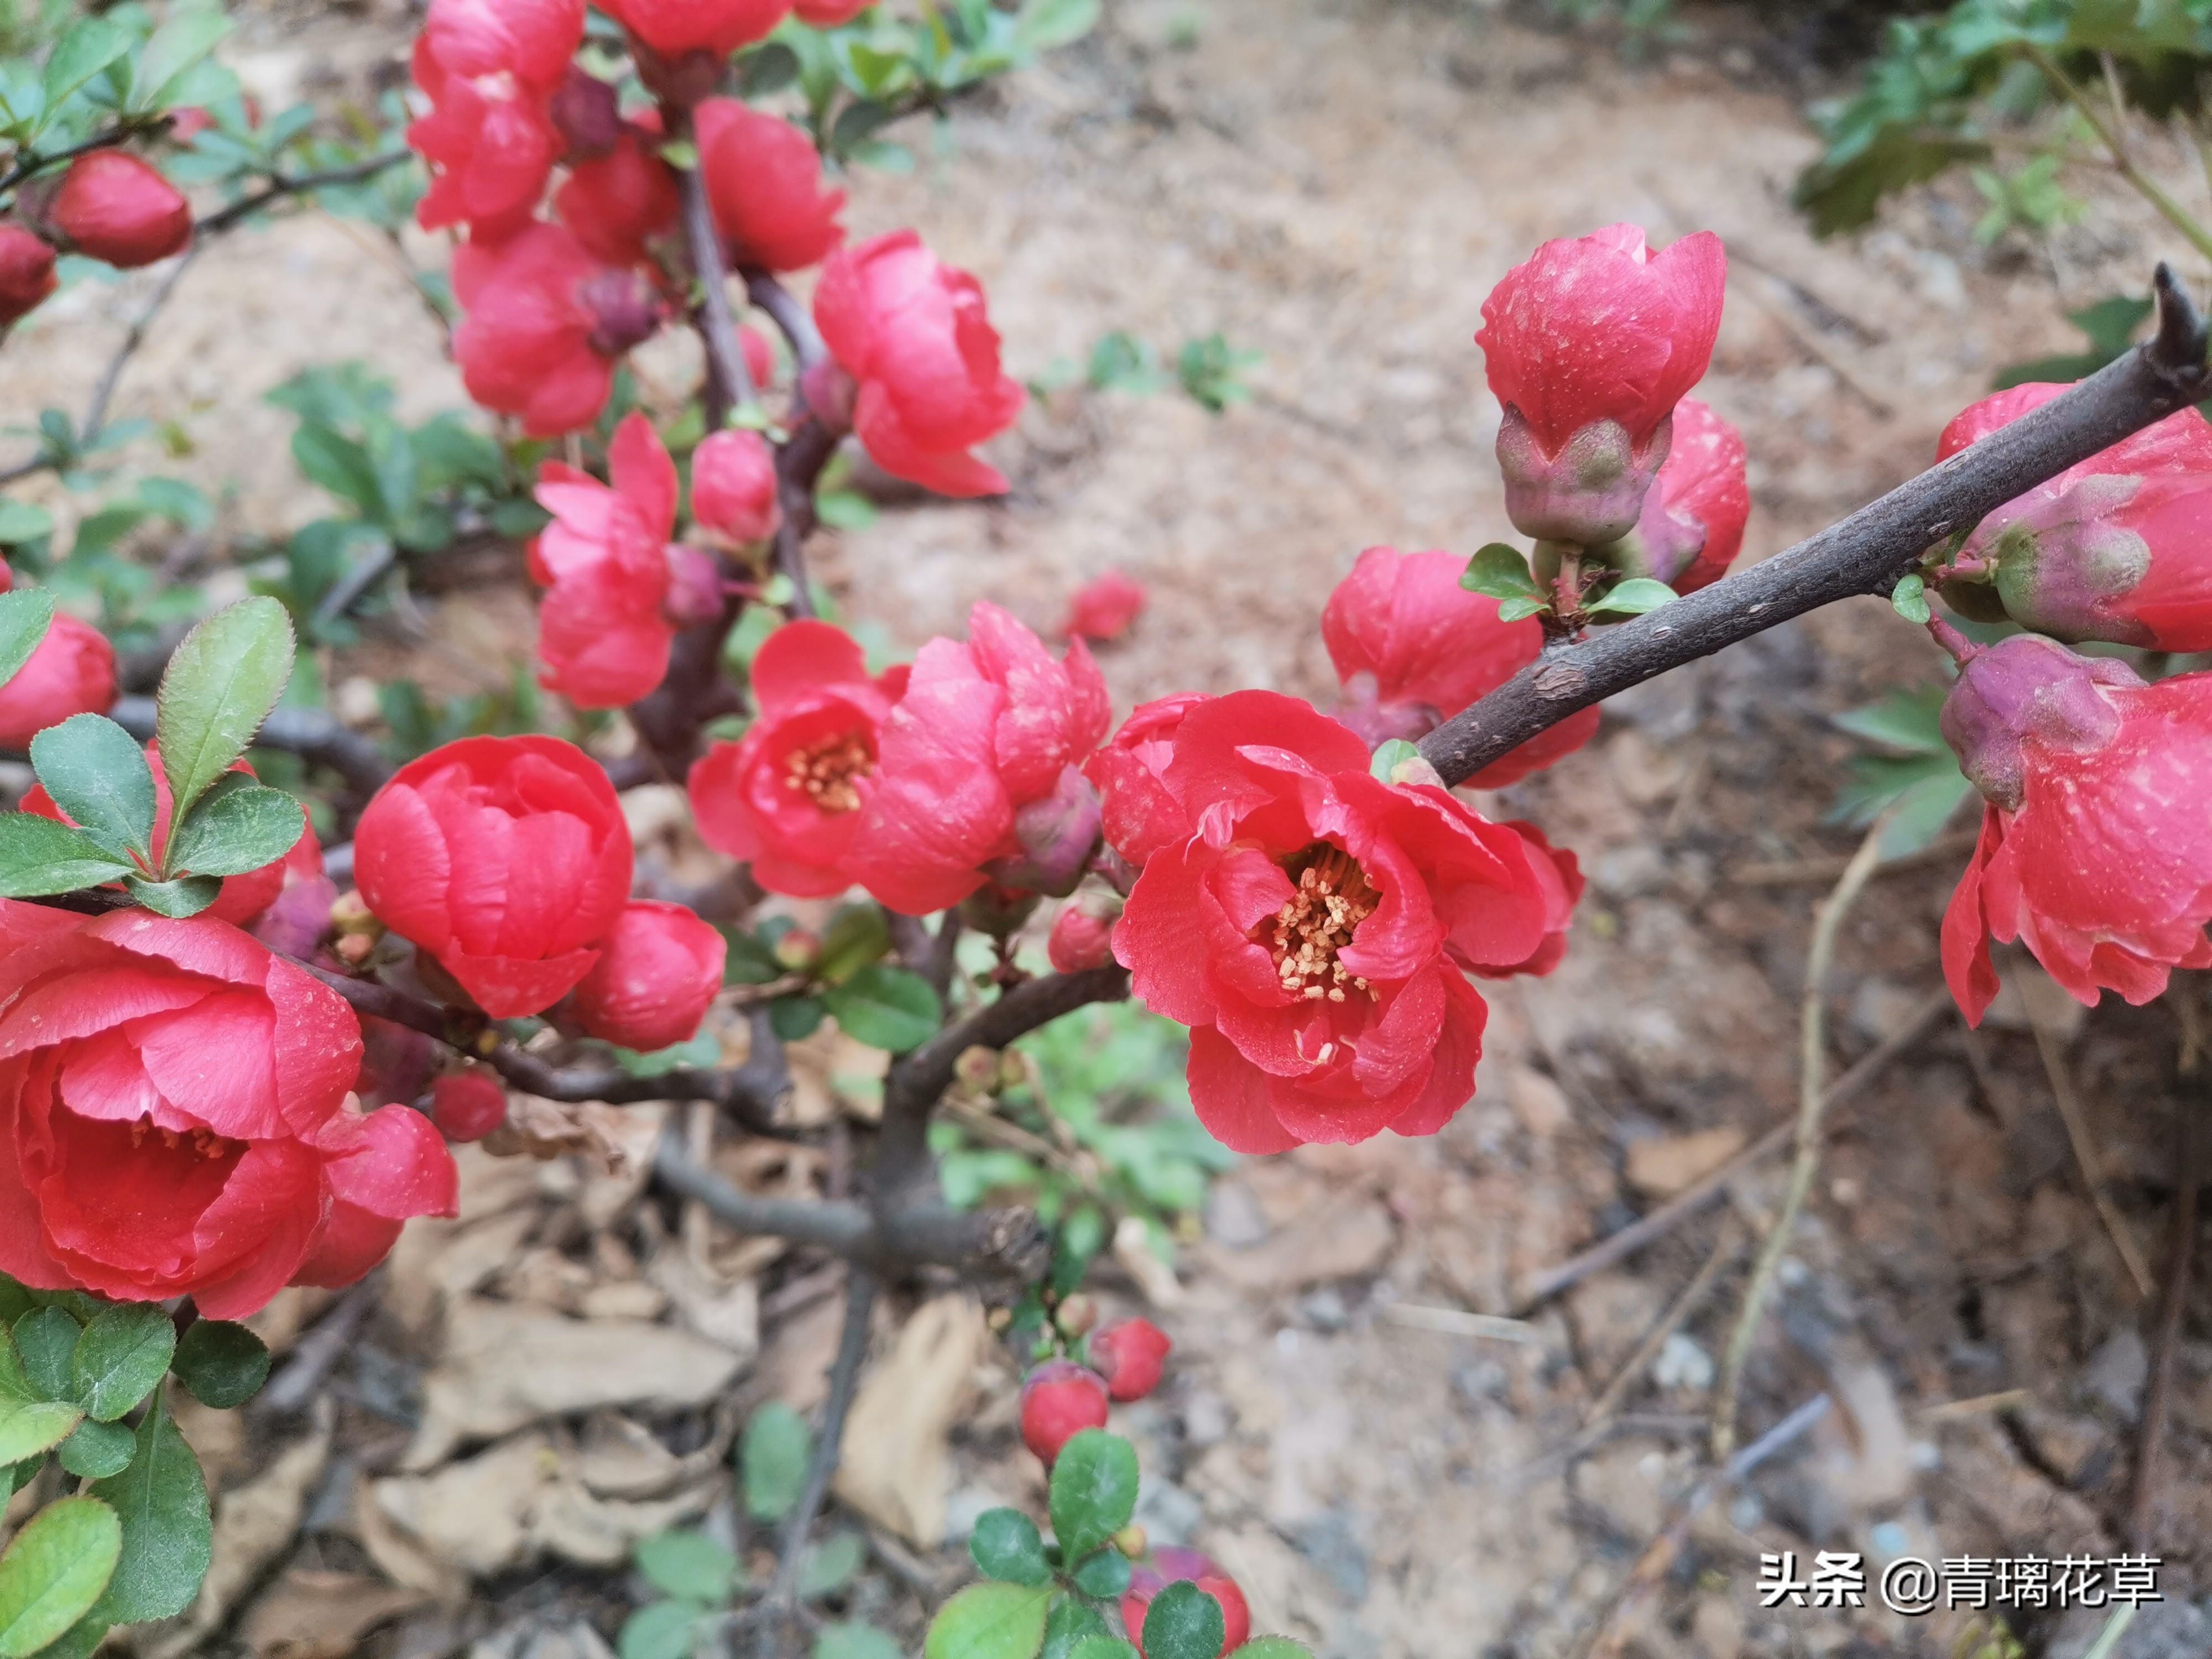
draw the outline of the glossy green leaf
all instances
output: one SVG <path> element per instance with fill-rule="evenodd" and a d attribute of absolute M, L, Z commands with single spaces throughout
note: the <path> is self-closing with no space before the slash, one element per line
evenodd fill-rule
<path fill-rule="evenodd" d="M 0 595 L 0 687 L 12 679 L 44 640 L 52 621 L 54 607 L 52 593 L 41 589 L 17 589 Z"/>
<path fill-rule="evenodd" d="M 175 813 L 181 817 L 244 751 L 289 680 L 295 656 L 293 626 L 281 602 L 258 596 L 228 606 L 191 630 L 172 657 L 160 689 L 156 734 Z"/>
<path fill-rule="evenodd" d="M 1619 581 L 1585 609 L 1590 616 L 1632 616 L 1644 614 L 1671 602 L 1679 596 L 1664 583 L 1650 578 L 1635 577 Z"/>
<path fill-rule="evenodd" d="M 1395 738 L 1387 740 L 1375 750 L 1370 757 L 1370 775 L 1379 781 L 1389 783 L 1396 767 L 1408 761 L 1419 759 L 1421 755 L 1416 744 L 1404 739 Z"/>
<path fill-rule="evenodd" d="M 1923 578 L 1918 572 L 1910 572 L 1899 579 L 1891 594 L 1891 603 L 1899 616 L 1916 624 L 1926 624 L 1932 617 Z"/>
<path fill-rule="evenodd" d="M 115 848 L 132 848 L 143 855 L 150 849 L 156 810 L 155 786 L 140 744 L 118 724 L 100 715 L 83 712 L 35 734 L 30 744 L 30 757 L 38 778 L 59 809 L 81 829 Z"/>
<path fill-rule="evenodd" d="M 135 1433 L 126 1424 L 87 1420 L 81 1423 L 58 1449 L 58 1462 L 65 1471 L 80 1478 L 95 1480 L 118 1474 L 127 1467 L 135 1451 Z"/>
<path fill-rule="evenodd" d="M 130 873 L 131 866 L 120 861 L 86 833 L 34 813 L 0 813 L 0 896 L 19 898 L 52 895 L 98 885 Z"/>
<path fill-rule="evenodd" d="M 1082 1431 L 1065 1443 L 1053 1467 L 1049 1482 L 1048 1509 L 1053 1531 L 1065 1559 L 1078 1560 L 1098 1547 L 1131 1522 L 1139 1493 L 1139 1470 L 1135 1450 L 1128 1441 L 1099 1428 Z"/>
<path fill-rule="evenodd" d="M 202 1318 L 189 1327 L 179 1342 L 172 1365 L 179 1382 L 201 1404 L 220 1410 L 240 1407 L 258 1392 L 269 1376 L 271 1362 L 270 1351 L 256 1334 L 242 1324 Z"/>
<path fill-rule="evenodd" d="M 758 1407 L 748 1423 L 740 1445 L 738 1459 L 747 1511 L 759 1521 L 775 1521 L 787 1514 L 801 1496 L 812 1453 L 813 1437 L 805 1419 L 789 1406 L 773 1400 Z"/>
<path fill-rule="evenodd" d="M 768 1016 L 772 1030 L 785 1042 L 798 1042 L 811 1035 L 821 1024 L 826 1011 L 823 999 L 810 995 L 793 995 L 776 998 L 768 1004 Z"/>
<path fill-rule="evenodd" d="M 708 1605 L 722 1605 L 729 1600 L 740 1581 L 739 1565 L 734 1554 L 721 1543 L 698 1529 L 683 1528 L 665 1530 L 642 1540 L 636 1547 L 634 1560 L 641 1574 L 665 1595 Z"/>
<path fill-rule="evenodd" d="M 1143 1620 L 1142 1644 L 1148 1659 L 1218 1659 L 1226 1638 L 1225 1619 L 1219 1602 L 1190 1582 L 1168 1583 L 1152 1600 Z"/>
<path fill-rule="evenodd" d="M 65 1439 L 83 1419 L 82 1411 L 71 1402 L 53 1401 L 43 1395 L 29 1377 L 12 1334 L 0 1331 L 0 1464 L 16 1464 L 45 1452 Z"/>
<path fill-rule="evenodd" d="M 1231 1651 L 1229 1659 L 1314 1659 L 1310 1649 L 1291 1638 L 1279 1636 L 1262 1636 L 1252 1638 Z"/>
<path fill-rule="evenodd" d="M 1504 599 L 1499 602 L 1499 619 L 1503 622 L 1514 622 L 1548 613 L 1553 609 L 1547 599 L 1539 596 L 1528 596 Z"/>
<path fill-rule="evenodd" d="M 835 987 L 849 981 L 866 967 L 880 960 L 889 951 L 891 944 L 886 917 L 881 907 L 872 902 L 842 905 L 823 931 L 812 971 L 821 980 Z"/>
<path fill-rule="evenodd" d="M 1036 1659 L 1044 1638 L 1050 1589 L 996 1583 L 983 1583 L 967 1587 L 945 1605 L 932 1621 L 925 1640 L 924 1659 Z"/>
<path fill-rule="evenodd" d="M 244 773 L 225 773 L 204 795 L 169 838 L 164 861 L 167 872 L 221 878 L 257 870 L 283 858 L 301 837 L 307 818 L 299 803 L 285 792 L 259 785 Z"/>
<path fill-rule="evenodd" d="M 1108 1635 L 1086 1637 L 1071 1650 L 1069 1659 L 1141 1659 L 1139 1650 L 1133 1644 L 1121 1638 Z"/>
<path fill-rule="evenodd" d="M 862 968 L 844 983 L 830 988 L 823 1000 L 829 1012 L 837 1018 L 841 1030 L 858 1042 L 896 1054 L 907 1052 L 927 1041 L 938 1030 L 943 1013 L 935 993 L 926 981 L 908 971 L 878 961 Z"/>
<path fill-rule="evenodd" d="M 110 18 L 92 15 L 79 21 L 58 42 L 47 60 L 42 76 L 46 108 L 50 114 L 95 76 L 131 48 L 132 33 Z"/>
<path fill-rule="evenodd" d="M 91 1418 L 100 1422 L 112 1422 L 142 1402 L 167 1371 L 176 1345 L 176 1332 L 168 1315 L 157 1304 L 131 1303 L 106 1309 L 87 1325 L 76 1344 L 71 1368 L 76 1396 Z"/>
<path fill-rule="evenodd" d="M 229 31 L 231 25 L 218 5 L 175 8 L 149 40 L 136 63 L 131 100 L 132 108 L 148 110 L 166 107 L 174 83 L 198 64 Z"/>
<path fill-rule="evenodd" d="M 176 1615 L 191 1605 L 209 1567 L 211 1547 L 210 1512 L 205 1483 L 198 1463 L 168 1413 L 166 1402 L 158 1397 L 138 1425 L 131 1462 L 121 1474 L 94 1482 L 90 1492 L 113 1507 L 123 1525 L 122 1553 L 96 1611 L 112 1624 L 136 1623 Z"/>
<path fill-rule="evenodd" d="M 1459 581 L 1462 588 L 1502 599 L 1541 598 L 1541 592 L 1521 550 L 1504 543 L 1491 543 L 1481 548 L 1472 556 Z"/>
<path fill-rule="evenodd" d="M 769 945 L 751 933 L 735 928 L 725 927 L 721 930 L 726 943 L 724 977 L 725 983 L 733 985 L 757 985 L 770 983 L 782 977 L 787 970 L 775 957 Z"/>
<path fill-rule="evenodd" d="M 40 1399 L 82 1406 L 72 1386 L 72 1362 L 82 1329 L 77 1321 L 64 1310 L 51 1307 L 34 1310 L 19 1317 L 13 1328 L 25 1376 Z"/>
<path fill-rule="evenodd" d="M 894 1638 L 872 1625 L 857 1621 L 824 1625 L 817 1634 L 811 1659 L 903 1659 L 902 1649 Z"/>
<path fill-rule="evenodd" d="M 117 1515 L 107 1504 L 93 1497 L 72 1497 L 49 1504 L 26 1524 L 0 1557 L 0 1659 L 15 1659 L 34 1653 L 61 1638 L 96 1605 L 118 1568 L 122 1532 Z"/>
<path fill-rule="evenodd" d="M 1102 1601 L 1119 1598 L 1129 1587 L 1132 1573 L 1129 1559 L 1111 1546 L 1095 1551 L 1079 1563 L 1070 1576 L 1073 1584 L 1085 1595 Z"/>
<path fill-rule="evenodd" d="M 690 1659 L 700 1622 L 714 1610 L 690 1601 L 678 1599 L 653 1602 L 630 1613 L 619 1632 L 617 1646 L 619 1659 Z"/>
<path fill-rule="evenodd" d="M 1048 1618 L 1044 1642 L 1038 1659 L 1072 1659 L 1079 1647 L 1091 1638 L 1112 1634 L 1103 1618 L 1086 1602 L 1072 1595 L 1064 1595 L 1054 1603 Z"/>
<path fill-rule="evenodd" d="M 1038 1528 L 1030 1517 L 1012 1508 L 998 1508 L 984 1512 L 977 1520 L 969 1540 L 969 1550 L 979 1570 L 990 1579 L 1035 1587 L 1050 1583 L 1052 1571 Z"/>
<path fill-rule="evenodd" d="M 848 1529 L 837 1531 L 808 1547 L 801 1558 L 798 1589 L 802 1599 L 813 1600 L 833 1595 L 848 1585 L 865 1563 L 867 1547 L 859 1533 Z"/>
<path fill-rule="evenodd" d="M 165 917 L 179 919 L 195 915 L 209 908 L 220 895 L 221 880 L 214 877 L 187 877 L 167 881 L 150 881 L 131 875 L 125 877 L 124 884 L 135 902 Z"/>

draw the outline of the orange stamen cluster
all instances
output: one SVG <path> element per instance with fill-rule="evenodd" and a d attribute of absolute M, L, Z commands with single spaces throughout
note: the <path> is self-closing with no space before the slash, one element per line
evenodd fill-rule
<path fill-rule="evenodd" d="M 165 1148 L 173 1151 L 188 1142 L 193 1153 L 204 1159 L 213 1160 L 226 1157 L 234 1145 L 204 1127 L 181 1132 L 155 1126 L 149 1115 L 143 1115 L 131 1126 L 131 1141 L 134 1149 L 143 1146 L 149 1136 L 156 1137 Z"/>
<path fill-rule="evenodd" d="M 1309 1000 L 1346 1001 L 1348 994 L 1361 993 L 1374 1000 L 1376 994 L 1365 979 L 1352 974 L 1338 959 L 1338 953 L 1352 943 L 1358 926 L 1378 907 L 1380 896 L 1355 861 L 1340 849 L 1321 842 L 1296 856 L 1286 867 L 1297 883 L 1295 895 L 1280 908 L 1272 923 L 1271 951 L 1283 989 Z"/>
<path fill-rule="evenodd" d="M 856 781 L 873 771 L 876 760 L 860 737 L 849 734 L 830 738 L 792 751 L 786 759 L 786 788 L 806 793 L 824 813 L 840 814 L 856 811 L 862 803 Z"/>

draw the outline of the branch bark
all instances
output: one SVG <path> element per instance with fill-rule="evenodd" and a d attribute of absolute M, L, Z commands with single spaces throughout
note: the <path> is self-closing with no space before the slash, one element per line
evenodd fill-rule
<path fill-rule="evenodd" d="M 707 355 L 708 371 L 704 399 L 707 428 L 711 433 L 725 427 L 732 410 L 753 401 L 754 394 L 727 293 L 728 270 L 702 172 L 693 167 L 680 174 L 684 222 L 694 270 L 702 288 L 700 307 L 693 319 Z"/>
<path fill-rule="evenodd" d="M 2169 268 L 2161 263 L 2154 279 L 2159 324 L 2152 339 L 2044 405 L 1797 545 L 1738 574 L 1575 644 L 1554 648 L 1420 741 L 1420 751 L 1449 785 L 1459 783 L 1569 715 L 1614 694 L 1838 599 L 1887 592 L 1926 550 L 2025 491 L 2149 424 L 2212 394 L 2204 323 Z"/>

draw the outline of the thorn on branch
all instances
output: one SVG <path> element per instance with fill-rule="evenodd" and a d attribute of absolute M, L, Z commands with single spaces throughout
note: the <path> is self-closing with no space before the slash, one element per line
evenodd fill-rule
<path fill-rule="evenodd" d="M 2160 261 L 2153 278 L 2157 325 L 2144 350 L 2154 365 L 2166 370 L 2203 377 L 2206 368 L 2208 349 L 2208 326 L 2187 291 L 2169 264 Z"/>

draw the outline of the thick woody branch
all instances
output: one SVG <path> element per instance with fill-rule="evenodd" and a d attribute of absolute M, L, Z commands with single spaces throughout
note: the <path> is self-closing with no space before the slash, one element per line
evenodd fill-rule
<path fill-rule="evenodd" d="M 1613 695 L 1836 600 L 1888 592 L 1929 547 L 1973 526 L 2002 504 L 2148 425 L 2212 394 L 2205 325 L 2166 265 L 2156 275 L 2157 331 L 2152 339 L 2048 403 L 1807 540 L 1748 569 L 1574 645 L 1555 648 L 1420 741 L 1420 751 L 1448 783 L 1459 783 L 1569 715 Z"/>

